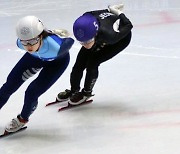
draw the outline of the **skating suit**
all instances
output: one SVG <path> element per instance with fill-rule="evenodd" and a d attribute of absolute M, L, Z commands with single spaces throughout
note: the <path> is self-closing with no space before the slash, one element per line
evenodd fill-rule
<path fill-rule="evenodd" d="M 126 48 L 129 44 L 131 40 L 131 30 L 133 27 L 132 23 L 130 21 L 123 13 L 118 16 L 111 13 L 106 10 L 100 10 L 96 11 L 88 12 L 86 13 L 90 13 L 96 17 L 99 23 L 99 29 L 96 37 L 95 38 L 95 43 L 91 49 L 87 49 L 83 47 L 81 48 L 79 52 L 74 66 L 71 73 L 71 90 L 74 91 L 78 91 L 80 88 L 80 82 L 82 78 L 83 74 L 83 72 L 86 68 L 86 75 L 85 79 L 84 88 L 87 91 L 92 91 L 92 89 L 98 77 L 99 71 L 98 69 L 100 64 L 110 59 Z"/>
<path fill-rule="evenodd" d="M 0 90 L 0 109 L 2 108 L 12 94 L 28 79 L 34 75 L 39 72 L 38 76 L 30 83 L 25 92 L 23 108 L 21 112 L 22 119 L 28 120 L 31 114 L 36 108 L 38 103 L 38 99 L 40 95 L 41 95 L 51 87 L 63 73 L 67 67 L 70 59 L 69 55 L 69 51 L 74 42 L 73 38 L 61 38 L 56 35 L 52 34 L 41 40 L 43 41 L 42 45 L 38 51 L 31 54 L 27 52 L 22 57 L 15 66 L 7 77 L 7 81 L 3 85 Z M 20 49 L 25 50 L 21 43 L 21 42 L 18 38 L 17 45 Z M 20 101 L 16 99 L 15 102 Z M 13 99 L 12 104 L 13 106 Z"/>

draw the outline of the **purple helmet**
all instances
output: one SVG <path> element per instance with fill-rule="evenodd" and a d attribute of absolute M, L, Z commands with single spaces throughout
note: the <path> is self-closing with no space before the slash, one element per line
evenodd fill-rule
<path fill-rule="evenodd" d="M 74 35 L 78 41 L 83 42 L 85 42 L 93 38 L 96 34 L 98 30 L 99 26 L 97 19 L 92 15 L 89 13 L 87 13 L 81 16 L 77 19 L 76 20 L 73 25 L 73 31 Z"/>

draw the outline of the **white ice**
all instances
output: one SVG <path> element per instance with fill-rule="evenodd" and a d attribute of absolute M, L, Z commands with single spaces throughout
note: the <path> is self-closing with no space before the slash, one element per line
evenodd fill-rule
<path fill-rule="evenodd" d="M 69 67 L 59 80 L 44 94 L 39 99 L 39 106 L 30 119 L 27 130 L 21 133 L 0 140 L 0 154 L 38 154 L 42 153 L 61 154 L 163 154 L 179 154 L 180 150 L 180 65 L 180 0 L 121 0 L 125 5 L 124 11 L 134 25 L 132 41 L 128 48 L 127 48 L 117 56 L 100 66 L 100 75 L 94 89 L 95 96 L 92 104 L 63 112 L 57 113 L 59 104 L 45 109 L 45 104 L 50 101 L 54 100 L 58 92 L 62 91 L 70 87 L 69 80 L 69 76 L 80 46 L 77 41 L 71 51 L 71 61 Z M 72 25 L 74 20 L 83 13 L 87 11 L 106 8 L 110 4 L 116 4 L 120 2 L 119 0 L 105 0 L 101 1 L 93 0 L 50 0 L 16 0 L 10 1 L 4 0 L 0 0 L 0 67 L 0 87 L 5 81 L 7 76 L 13 67 L 23 54 L 16 46 L 15 24 L 22 17 L 28 15 L 34 15 L 39 17 L 49 29 L 60 28 L 68 29 L 72 34 Z M 0 132 L 3 132 L 4 126 L 21 111 L 23 103 L 24 92 L 29 84 L 36 76 L 24 84 L 9 100 L 5 106 L 0 110 Z"/>

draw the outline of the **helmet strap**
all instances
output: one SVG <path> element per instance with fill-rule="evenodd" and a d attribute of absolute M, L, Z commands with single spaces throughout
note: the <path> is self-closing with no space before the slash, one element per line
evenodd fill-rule
<path fill-rule="evenodd" d="M 38 52 L 38 51 L 40 48 L 42 44 L 42 34 L 40 37 L 40 43 L 38 49 L 34 52 Z"/>

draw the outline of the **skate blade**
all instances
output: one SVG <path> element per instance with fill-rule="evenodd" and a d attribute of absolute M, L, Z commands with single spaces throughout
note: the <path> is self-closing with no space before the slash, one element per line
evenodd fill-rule
<path fill-rule="evenodd" d="M 27 126 L 23 127 L 22 128 L 15 132 L 9 132 L 5 131 L 3 135 L 2 133 L 0 136 L 0 138 L 2 138 L 15 134 L 24 130 L 27 129 Z"/>
<path fill-rule="evenodd" d="M 69 104 L 58 109 L 58 112 L 70 109 L 75 108 L 81 106 L 86 105 L 93 102 L 93 100 L 88 100 L 80 104 L 76 105 L 72 105 L 68 103 Z"/>
<path fill-rule="evenodd" d="M 57 100 L 46 104 L 45 107 L 53 105 L 62 103 L 67 101 L 68 100 L 60 101 Z"/>

